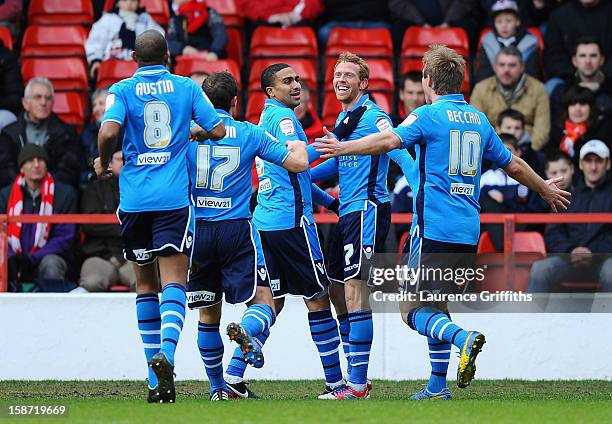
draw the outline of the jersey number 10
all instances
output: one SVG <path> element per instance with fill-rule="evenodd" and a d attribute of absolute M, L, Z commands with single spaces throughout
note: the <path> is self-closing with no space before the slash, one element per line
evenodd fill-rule
<path fill-rule="evenodd" d="M 196 188 L 209 189 L 216 191 L 221 191 L 223 187 L 224 178 L 237 170 L 240 162 L 240 147 L 216 146 L 212 147 L 212 158 L 226 158 L 226 160 L 211 170 L 211 146 L 200 144 L 197 150 L 197 173 Z"/>
<path fill-rule="evenodd" d="M 449 165 L 448 175 L 458 175 L 460 168 L 462 176 L 475 176 L 478 171 L 480 160 L 480 154 L 481 138 L 479 133 L 474 131 L 466 131 L 462 133 L 458 130 L 450 130 Z"/>

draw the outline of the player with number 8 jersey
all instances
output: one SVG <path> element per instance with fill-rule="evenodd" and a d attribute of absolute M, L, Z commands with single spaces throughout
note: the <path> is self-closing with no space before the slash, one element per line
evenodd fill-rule
<path fill-rule="evenodd" d="M 120 178 L 120 203 L 118 211 L 125 258 L 134 263 L 137 291 L 136 306 L 139 329 L 149 367 L 149 402 L 175 402 L 174 372 L 174 355 L 185 318 L 186 288 L 187 273 L 193 240 L 193 215 L 187 170 L 187 156 L 190 134 L 190 123 L 192 119 L 205 130 L 207 138 L 217 140 L 225 136 L 225 127 L 211 103 L 196 84 L 188 78 L 173 75 L 164 67 L 168 60 L 167 42 L 161 33 L 150 29 L 137 36 L 132 57 L 140 66 L 134 75 L 113 85 L 109 91 L 104 118 L 98 136 L 100 156 L 94 163 L 96 173 L 103 178 L 107 170 L 109 159 L 116 146 L 122 127 L 125 133 L 122 145 L 125 163 Z M 161 303 L 158 296 L 161 284 Z"/>

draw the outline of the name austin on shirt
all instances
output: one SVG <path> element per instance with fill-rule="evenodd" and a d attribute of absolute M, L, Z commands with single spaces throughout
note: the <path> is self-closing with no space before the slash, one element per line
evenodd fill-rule
<path fill-rule="evenodd" d="M 480 116 L 476 113 L 467 111 L 462 112 L 454 110 L 446 110 L 449 122 L 469 124 L 481 124 Z"/>
<path fill-rule="evenodd" d="M 171 93 L 174 93 L 174 89 L 173 84 L 171 80 L 161 80 L 156 82 L 140 82 L 136 83 L 135 90 L 137 96 L 152 95 Z"/>

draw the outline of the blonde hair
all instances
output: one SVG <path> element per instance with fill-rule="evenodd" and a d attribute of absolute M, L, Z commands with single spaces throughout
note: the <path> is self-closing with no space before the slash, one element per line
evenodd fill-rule
<path fill-rule="evenodd" d="M 461 87 L 464 80 L 466 63 L 463 57 L 453 50 L 444 45 L 431 45 L 430 50 L 425 53 L 423 59 L 424 71 L 423 69 L 424 76 L 432 78 L 432 88 L 436 94 L 441 95 L 460 93 Z"/>
<path fill-rule="evenodd" d="M 360 81 L 364 80 L 369 79 L 370 71 L 369 67 L 367 63 L 364 59 L 359 56 L 347 51 L 341 53 L 337 60 L 336 65 L 335 63 L 334 70 L 341 62 L 346 62 L 355 64 L 359 66 L 359 70 L 358 75 Z"/>

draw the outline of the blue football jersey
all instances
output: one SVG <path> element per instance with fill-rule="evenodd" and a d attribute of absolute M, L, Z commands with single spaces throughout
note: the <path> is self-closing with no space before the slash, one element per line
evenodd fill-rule
<path fill-rule="evenodd" d="M 387 176 L 390 158 L 386 155 L 345 155 L 337 158 L 338 174 L 340 189 L 339 199 L 340 203 L 340 217 L 352 212 L 365 210 L 366 205 L 368 200 L 383 203 L 389 201 L 387 186 Z M 368 95 L 364 94 L 355 105 L 353 109 L 364 105 L 366 109 L 357 126 L 350 136 L 339 141 L 348 141 L 358 139 L 374 133 L 392 129 L 391 121 L 388 115 L 374 103 L 370 100 Z M 349 111 L 342 111 L 336 121 L 336 126 L 345 118 Z"/>
<path fill-rule="evenodd" d="M 503 144 L 484 114 L 475 109 L 466 102 L 461 94 L 453 94 L 440 97 L 430 105 L 421 106 L 412 112 L 401 125 L 393 130 L 400 139 L 403 149 L 415 145 L 418 174 L 416 174 L 414 204 L 415 221 L 421 236 L 430 239 L 445 242 L 475 245 L 479 238 L 479 204 L 481 165 L 483 158 L 491 161 L 499 167 L 505 167 L 512 160 L 512 154 Z"/>
<path fill-rule="evenodd" d="M 208 132 L 219 124 L 221 120 L 203 91 L 191 79 L 171 74 L 163 65 L 140 67 L 132 77 L 122 80 L 111 87 L 106 102 L 106 109 L 103 122 L 110 121 L 119 123 L 125 131 L 123 140 L 124 166 L 120 175 L 120 210 L 127 212 L 134 212 L 178 209 L 190 205 L 189 186 L 189 178 L 186 170 L 190 123 L 192 119 Z"/>
<path fill-rule="evenodd" d="M 258 204 L 255 210 L 253 220 L 258 230 L 265 231 L 271 231 L 284 230 L 299 227 L 304 216 L 309 222 L 314 222 L 312 207 L 311 178 L 309 169 L 300 173 L 292 173 L 277 165 L 262 158 L 258 158 L 256 162 L 259 181 Z M 258 125 L 268 131 L 283 144 L 290 140 L 300 140 L 307 144 L 307 138 L 300 123 L 293 110 L 272 99 L 267 99 Z"/>
<path fill-rule="evenodd" d="M 211 142 L 191 143 L 188 155 L 188 164 L 197 219 L 213 221 L 250 218 L 251 174 L 252 166 L 256 155 L 275 165 L 282 165 L 290 153 L 286 146 L 265 130 L 248 122 L 236 121 L 225 111 L 218 108 L 217 112 L 225 124 L 226 136 L 222 140 Z"/>

